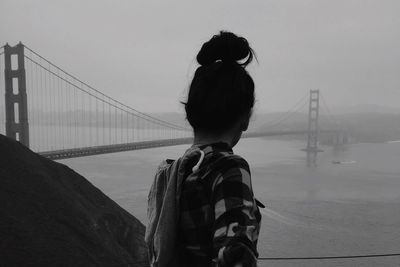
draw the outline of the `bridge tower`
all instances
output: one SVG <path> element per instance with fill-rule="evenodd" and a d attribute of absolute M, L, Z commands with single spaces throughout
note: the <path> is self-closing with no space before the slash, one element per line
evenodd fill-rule
<path fill-rule="evenodd" d="M 307 153 L 307 167 L 315 167 L 317 160 L 317 153 L 323 151 L 319 149 L 318 150 L 319 130 L 318 120 L 319 118 L 319 90 L 310 90 L 309 105 L 308 123 L 308 127 L 307 146 L 305 150 Z"/>
<path fill-rule="evenodd" d="M 5 76 L 5 104 L 6 108 L 5 112 L 6 116 L 6 136 L 18 141 L 28 147 L 29 147 L 29 133 L 28 116 L 27 103 L 26 82 L 26 78 L 24 56 L 24 47 L 22 43 L 20 43 L 12 47 L 7 44 L 4 46 L 5 68 L 4 72 Z"/>

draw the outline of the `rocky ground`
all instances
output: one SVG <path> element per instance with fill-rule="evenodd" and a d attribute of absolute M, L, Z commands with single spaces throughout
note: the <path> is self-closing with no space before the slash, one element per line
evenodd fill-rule
<path fill-rule="evenodd" d="M 0 135 L 0 267 L 49 266 L 148 266 L 144 236 L 145 228 L 143 224 L 108 197 L 83 177 L 66 166 L 44 158 L 34 153 L 19 143 Z"/>

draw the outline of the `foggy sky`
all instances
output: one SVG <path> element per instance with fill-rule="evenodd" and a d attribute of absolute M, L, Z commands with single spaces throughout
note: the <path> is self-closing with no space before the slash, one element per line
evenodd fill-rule
<path fill-rule="evenodd" d="M 320 89 L 331 107 L 336 107 L 371 104 L 400 108 L 400 0 L 307 0 L 245 1 L 241 0 L 179 1 L 87 0 L 83 1 L 61 0 L 0 0 L 0 46 L 8 42 L 11 46 L 20 41 L 66 70 L 105 93 L 139 110 L 146 112 L 181 111 L 180 100 L 184 100 L 187 88 L 196 66 L 195 57 L 201 45 L 220 30 L 229 30 L 247 38 L 257 54 L 259 63 L 253 63 L 248 69 L 256 81 L 257 111 L 280 111 L 288 109 L 310 89 Z"/>

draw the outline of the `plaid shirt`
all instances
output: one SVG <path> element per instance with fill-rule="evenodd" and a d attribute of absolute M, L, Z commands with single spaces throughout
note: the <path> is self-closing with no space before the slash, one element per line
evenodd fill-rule
<path fill-rule="evenodd" d="M 205 153 L 205 158 L 201 164 L 199 170 L 189 174 L 183 184 L 180 202 L 180 217 L 178 229 L 178 237 L 181 253 L 183 266 L 232 266 L 236 263 L 241 263 L 245 266 L 256 266 L 258 254 L 256 247 L 260 226 L 261 216 L 253 194 L 248 163 L 242 158 L 233 154 L 232 150 L 226 143 L 217 143 L 210 145 L 198 147 Z"/>

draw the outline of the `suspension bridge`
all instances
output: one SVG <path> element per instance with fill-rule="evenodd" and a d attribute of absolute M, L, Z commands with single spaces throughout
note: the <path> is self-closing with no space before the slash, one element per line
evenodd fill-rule
<path fill-rule="evenodd" d="M 0 133 L 19 141 L 37 153 L 52 159 L 59 159 L 156 147 L 192 143 L 192 132 L 190 128 L 163 120 L 154 116 L 141 112 L 106 94 L 66 71 L 24 44 L 20 43 L 12 47 L 7 44 L 0 49 Z M 311 90 L 290 109 L 271 121 L 265 123 L 263 128 L 269 131 L 255 130 L 245 133 L 244 137 L 276 136 L 285 135 L 307 135 L 307 144 L 306 148 L 308 165 L 315 165 L 317 153 L 321 151 L 318 147 L 319 135 L 324 132 L 333 133 L 336 139 L 340 139 L 339 135 L 343 132 L 323 99 L 322 103 L 326 113 L 321 113 L 320 90 Z M 308 121 L 296 128 L 288 124 L 291 117 L 304 111 L 308 112 Z M 327 122 L 323 129 L 319 126 L 324 115 Z"/>

